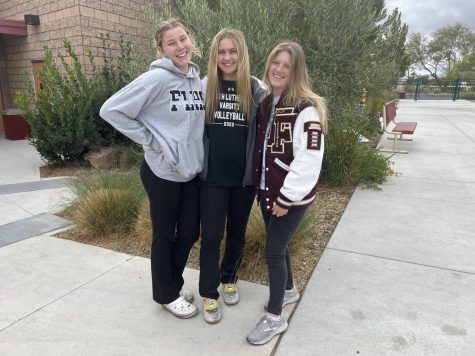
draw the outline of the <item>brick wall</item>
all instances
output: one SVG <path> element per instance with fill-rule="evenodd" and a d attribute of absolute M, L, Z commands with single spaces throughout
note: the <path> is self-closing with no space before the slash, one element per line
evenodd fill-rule
<path fill-rule="evenodd" d="M 126 39 L 130 39 L 139 50 L 146 50 L 148 40 L 143 29 L 144 25 L 142 6 L 149 3 L 145 0 L 126 1 L 114 0 L 0 0 L 0 18 L 18 20 L 22 20 L 25 14 L 40 15 L 40 26 L 28 26 L 28 36 L 13 36 L 3 35 L 4 53 L 8 76 L 9 93 L 12 98 L 17 91 L 23 91 L 27 88 L 23 78 L 23 72 L 28 72 L 32 81 L 32 60 L 43 60 L 43 46 L 47 45 L 55 53 L 63 49 L 63 41 L 66 37 L 71 43 L 82 64 L 87 64 L 87 48 L 91 48 L 95 56 L 102 53 L 101 46 L 100 33 L 109 33 L 113 44 L 112 57 L 118 56 L 117 43 L 121 34 Z M 97 64 L 102 65 L 101 58 L 97 58 Z"/>

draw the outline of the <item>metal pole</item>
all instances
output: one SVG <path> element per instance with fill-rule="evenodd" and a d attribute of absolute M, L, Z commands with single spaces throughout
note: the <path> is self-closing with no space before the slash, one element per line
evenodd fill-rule
<path fill-rule="evenodd" d="M 453 101 L 456 101 L 458 99 L 459 95 L 460 87 L 461 87 L 461 83 L 460 79 L 457 79 L 455 83 L 453 97 Z"/>
<path fill-rule="evenodd" d="M 416 101 L 418 100 L 418 96 L 420 84 L 420 80 L 418 78 L 416 81 L 416 88 L 414 100 Z"/>

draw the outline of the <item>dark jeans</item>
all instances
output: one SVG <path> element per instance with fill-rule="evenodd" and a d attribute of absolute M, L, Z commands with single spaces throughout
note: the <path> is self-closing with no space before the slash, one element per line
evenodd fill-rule
<path fill-rule="evenodd" d="M 183 183 L 170 181 L 159 178 L 151 170 L 144 160 L 140 171 L 141 179 L 150 200 L 150 210 L 152 225 L 151 265 L 152 277 L 153 299 L 159 304 L 167 304 L 177 299 L 184 282 L 182 275 L 191 249 L 199 236 L 199 187 L 197 178 Z"/>
<path fill-rule="evenodd" d="M 241 187 L 213 187 L 202 185 L 200 198 L 202 231 L 200 257 L 200 269 L 199 292 L 202 297 L 215 299 L 219 298 L 218 288 L 220 283 L 237 283 L 237 271 L 242 260 L 245 240 L 245 232 L 255 193 L 253 186 Z M 226 225 L 226 242 L 224 256 L 219 266 L 220 246 L 224 237 L 225 223 Z"/>
<path fill-rule="evenodd" d="M 265 203 L 261 202 L 260 206 L 267 232 L 267 238 L 265 252 L 268 267 L 270 295 L 267 310 L 271 313 L 280 315 L 282 311 L 282 306 L 285 290 L 290 290 L 293 286 L 293 276 L 291 266 L 290 255 L 288 247 L 306 211 L 306 207 L 295 207 L 289 210 L 286 215 L 279 217 L 272 216 L 272 213 L 265 210 Z"/>

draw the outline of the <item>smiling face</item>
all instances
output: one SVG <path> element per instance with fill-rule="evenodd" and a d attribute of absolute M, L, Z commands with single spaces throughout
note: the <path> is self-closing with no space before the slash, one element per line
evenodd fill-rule
<path fill-rule="evenodd" d="M 273 96 L 280 96 L 288 88 L 290 81 L 291 69 L 292 63 L 292 59 L 291 54 L 287 51 L 281 51 L 275 56 L 270 65 L 267 73 L 267 77 L 272 89 Z"/>
<path fill-rule="evenodd" d="M 177 67 L 186 74 L 188 71 L 188 66 L 190 62 L 192 57 L 192 53 L 193 45 L 191 39 L 182 27 L 175 27 L 165 31 L 162 38 L 161 43 L 159 50 L 162 55 L 172 60 L 176 67 Z"/>
<path fill-rule="evenodd" d="M 236 80 L 236 74 L 238 69 L 239 61 L 238 49 L 234 41 L 230 38 L 226 38 L 221 39 L 218 46 L 217 55 L 217 65 L 222 73 L 222 78 L 225 80 Z"/>

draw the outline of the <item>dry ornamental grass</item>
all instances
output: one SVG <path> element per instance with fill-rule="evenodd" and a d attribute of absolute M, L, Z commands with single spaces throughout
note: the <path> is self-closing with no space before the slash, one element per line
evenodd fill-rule
<path fill-rule="evenodd" d="M 292 262 L 295 282 L 300 291 L 305 287 L 338 222 L 346 207 L 353 191 L 336 188 L 319 187 L 315 202 L 309 207 L 307 214 L 291 244 Z M 146 257 L 150 257 L 151 233 L 151 223 L 149 213 L 148 200 L 144 199 L 140 208 L 135 223 L 128 221 L 129 231 L 118 230 L 110 228 L 106 234 L 97 234 L 88 229 L 81 229 L 77 228 L 64 233 L 59 237 L 106 248 L 130 254 Z M 258 207 L 254 204 L 249 221 L 246 236 L 246 245 L 242 264 L 238 274 L 240 279 L 262 284 L 268 284 L 267 269 L 264 256 L 265 236 L 264 225 Z M 200 242 L 198 241 L 191 251 L 187 266 L 199 270 L 199 252 Z M 112 198 L 105 198 L 102 191 L 99 195 L 102 200 L 110 202 Z M 113 204 L 117 204 L 120 198 L 114 193 Z"/>

